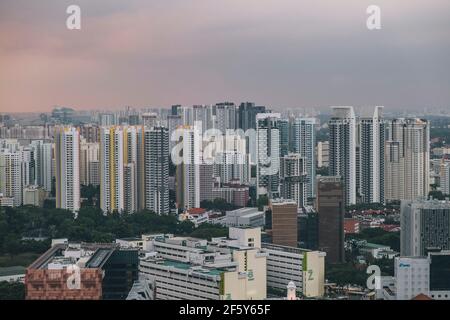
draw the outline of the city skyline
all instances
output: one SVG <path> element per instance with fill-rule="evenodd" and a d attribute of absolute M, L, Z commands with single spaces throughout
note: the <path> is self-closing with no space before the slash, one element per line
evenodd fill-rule
<path fill-rule="evenodd" d="M 2 70 L 0 77 L 0 111 L 48 111 L 55 105 L 68 105 L 80 110 L 117 108 L 126 105 L 141 106 L 169 106 L 175 103 L 186 105 L 229 100 L 236 101 L 253 101 L 280 108 L 323 107 L 333 105 L 382 105 L 392 109 L 406 108 L 447 107 L 450 100 L 448 58 L 450 52 L 449 23 L 446 13 L 450 7 L 449 1 L 437 0 L 425 3 L 421 1 L 376 1 L 382 11 L 382 30 L 369 31 L 366 27 L 366 9 L 371 1 L 347 1 L 345 6 L 323 0 L 305 4 L 294 1 L 250 0 L 245 3 L 233 1 L 210 3 L 198 0 L 165 2 L 81 0 L 77 4 L 81 7 L 82 30 L 67 30 L 65 23 L 67 18 L 66 9 L 72 3 L 68 1 L 30 3 L 26 1 L 2 1 L 0 5 L 0 63 Z"/>
<path fill-rule="evenodd" d="M 277 300 L 320 301 L 324 306 L 333 300 L 450 300 L 450 25 L 448 0 L 314 0 L 125 0 L 0 0 L 0 304 L 5 300 L 146 300 L 158 308 L 158 300 L 175 300 L 162 309 L 167 316 L 273 316 Z M 120 307 L 124 312 L 136 312 L 136 306 Z M 204 300 L 218 300 L 214 306 Z"/>

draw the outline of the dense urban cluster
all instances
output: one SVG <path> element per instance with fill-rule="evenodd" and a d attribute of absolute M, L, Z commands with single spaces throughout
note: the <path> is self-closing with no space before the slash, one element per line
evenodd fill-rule
<path fill-rule="evenodd" d="M 69 108 L 56 108 L 48 114 L 22 116 L 11 114 L 0 115 L 0 298 L 53 299 L 326 299 L 375 299 L 398 300 L 421 298 L 450 300 L 450 121 L 439 120 L 439 126 L 433 127 L 434 120 L 385 112 L 383 107 L 365 108 L 331 107 L 331 114 L 318 112 L 305 116 L 301 110 L 274 110 L 248 102 L 238 105 L 226 102 L 213 105 L 179 106 L 156 109 L 78 112 Z M 74 273 L 81 278 L 74 289 L 68 284 Z M 368 267 L 378 267 L 379 273 L 367 272 Z"/>

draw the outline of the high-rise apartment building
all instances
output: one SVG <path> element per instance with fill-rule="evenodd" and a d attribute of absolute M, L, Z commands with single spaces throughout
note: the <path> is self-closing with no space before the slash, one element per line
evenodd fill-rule
<path fill-rule="evenodd" d="M 263 106 L 255 106 L 255 103 L 247 102 L 245 103 L 241 103 L 238 110 L 238 128 L 242 129 L 244 132 L 250 129 L 256 129 L 256 115 L 259 113 L 265 113 L 267 109 Z"/>
<path fill-rule="evenodd" d="M 345 197 L 344 187 L 340 177 L 332 176 L 328 177 L 321 177 L 318 182 L 316 204 L 319 222 L 319 250 L 325 251 L 327 256 L 327 262 L 332 263 L 339 263 L 344 262 L 345 258 L 344 251 L 344 219 Z"/>
<path fill-rule="evenodd" d="M 343 179 L 345 191 L 345 205 L 351 205 L 356 204 L 357 194 L 357 163 L 356 150 L 357 134 L 356 119 L 353 107 L 333 107 L 334 115 L 329 122 L 330 138 L 330 157 L 329 172 L 331 176 L 339 176 Z"/>
<path fill-rule="evenodd" d="M 168 115 L 167 118 L 167 123 L 169 138 L 169 157 L 173 147 L 176 145 L 177 141 L 172 140 L 172 135 L 175 130 L 179 127 L 183 125 L 183 121 L 181 116 L 179 115 Z"/>
<path fill-rule="evenodd" d="M 0 192 L 3 197 L 12 198 L 14 206 L 18 206 L 22 205 L 23 199 L 23 193 L 22 166 L 21 155 L 19 151 L 12 152 L 7 149 L 0 151 Z"/>
<path fill-rule="evenodd" d="M 280 118 L 280 114 L 276 113 L 261 113 L 256 116 L 257 127 L 256 132 L 256 138 L 257 186 L 256 185 L 258 199 L 261 195 L 265 195 L 270 199 L 274 199 L 279 197 L 280 191 L 279 179 L 280 159 L 279 134 L 278 121 Z"/>
<path fill-rule="evenodd" d="M 412 118 L 410 119 L 395 119 L 388 124 L 388 137 L 386 142 L 385 159 L 385 197 L 387 201 L 402 200 L 414 200 L 420 197 L 427 197 L 430 189 L 429 183 L 430 159 L 430 124 L 425 120 Z"/>
<path fill-rule="evenodd" d="M 144 153 L 145 179 L 145 203 L 146 209 L 150 210 L 158 214 L 169 214 L 170 209 L 169 204 L 169 132 L 167 128 L 161 127 L 154 127 L 145 131 Z"/>
<path fill-rule="evenodd" d="M 69 210 L 76 213 L 80 207 L 80 176 L 79 172 L 80 148 L 80 138 L 79 131 L 73 127 L 58 127 L 55 131 L 55 167 L 56 189 L 56 207 Z"/>
<path fill-rule="evenodd" d="M 363 203 L 384 203 L 384 189 L 385 185 L 384 181 L 385 175 L 384 171 L 385 151 L 385 123 L 382 117 L 382 113 L 383 107 L 375 107 L 373 115 L 365 117 L 361 117 L 359 123 L 359 171 L 360 176 L 359 183 L 359 192 Z"/>
<path fill-rule="evenodd" d="M 112 127 L 102 127 L 100 131 L 100 170 L 101 174 L 100 189 L 100 208 L 105 212 L 111 213 L 116 211 L 121 212 L 125 210 L 124 203 L 125 199 L 124 190 L 124 137 L 125 133 L 122 127 L 110 126 Z"/>
<path fill-rule="evenodd" d="M 246 152 L 246 141 L 245 137 L 242 137 L 237 134 L 228 134 L 221 139 L 215 142 L 214 166 L 215 177 L 219 179 L 220 183 L 227 183 L 231 181 L 238 181 L 241 183 L 249 183 L 251 171 L 249 155 Z"/>
<path fill-rule="evenodd" d="M 298 208 L 303 208 L 306 204 L 307 199 L 306 176 L 307 176 L 305 159 L 299 154 L 291 153 L 287 155 L 280 158 L 280 173 L 281 195 L 282 198 L 294 200 L 297 204 Z"/>
<path fill-rule="evenodd" d="M 200 202 L 207 200 L 214 200 L 214 194 L 213 192 L 215 179 L 214 176 L 214 164 L 210 164 L 204 162 L 199 165 L 200 175 Z"/>
<path fill-rule="evenodd" d="M 279 144 L 280 148 L 280 157 L 282 157 L 288 154 L 290 149 L 290 123 L 288 119 L 279 119 L 278 122 L 279 134 L 280 140 Z"/>
<path fill-rule="evenodd" d="M 52 168 L 53 150 L 53 144 L 45 142 L 42 140 L 33 140 L 30 145 L 33 151 L 34 169 L 34 184 L 39 185 L 44 187 L 47 192 L 51 192 L 52 181 L 52 177 L 54 176 Z"/>
<path fill-rule="evenodd" d="M 316 177 L 316 132 L 317 120 L 314 118 L 295 118 L 293 124 L 292 144 L 294 152 L 299 154 L 303 157 L 305 162 L 306 176 L 307 179 L 306 184 L 306 197 L 311 198 L 315 197 Z"/>
<path fill-rule="evenodd" d="M 236 129 L 236 117 L 237 115 L 235 103 L 225 102 L 216 104 L 215 109 L 215 126 L 213 127 L 224 133 L 228 130 L 232 130 Z"/>
<path fill-rule="evenodd" d="M 84 138 L 80 138 L 80 183 L 83 185 L 98 185 L 97 177 L 92 174 L 96 171 L 91 167 L 96 165 L 99 161 L 99 150 L 100 146 L 99 143 L 93 142 L 87 142 Z"/>
<path fill-rule="evenodd" d="M 441 190 L 444 195 L 450 195 L 450 160 L 445 160 L 447 161 L 442 161 L 440 167 L 440 171 L 439 175 L 440 177 L 440 186 Z"/>
<path fill-rule="evenodd" d="M 181 209 L 200 208 L 200 166 L 202 158 L 201 157 L 201 142 L 199 129 L 192 126 L 185 126 L 180 129 L 179 143 L 175 147 L 174 153 L 179 156 L 176 172 L 176 192 L 178 208 Z"/>
<path fill-rule="evenodd" d="M 322 141 L 317 143 L 317 167 L 321 168 L 326 167 L 326 169 L 329 165 L 329 141 Z"/>

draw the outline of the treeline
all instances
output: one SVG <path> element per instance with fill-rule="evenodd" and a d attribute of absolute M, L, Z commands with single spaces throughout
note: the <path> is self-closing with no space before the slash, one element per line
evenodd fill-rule
<path fill-rule="evenodd" d="M 0 282 L 0 301 L 3 300 L 24 300 L 25 298 L 25 287 L 23 283 L 17 282 L 10 282 L 2 281 L 4 282 Z"/>
<path fill-rule="evenodd" d="M 354 239 L 359 240 L 365 240 L 370 243 L 372 243 L 389 246 L 392 250 L 396 251 L 400 251 L 400 232 L 389 232 L 384 230 L 380 228 L 367 228 L 363 230 L 358 234 L 352 234 L 346 235 L 346 240 Z"/>
<path fill-rule="evenodd" d="M 176 216 L 160 216 L 148 211 L 144 211 L 131 214 L 120 214 L 116 213 L 105 215 L 98 207 L 81 207 L 76 220 L 70 211 L 52 208 L 40 208 L 28 206 L 14 208 L 1 207 L 0 212 L 0 253 L 13 255 L 24 252 L 33 252 L 40 253 L 48 249 L 52 238 L 67 238 L 71 241 L 98 242 L 113 242 L 116 238 L 135 237 L 147 233 L 169 233 L 179 235 L 205 237 L 223 236 L 227 234 L 226 229 L 220 226 L 207 224 L 195 229 L 194 224 L 188 221 L 179 222 Z M 44 237 L 49 240 L 41 241 Z M 37 238 L 37 240 L 30 239 Z"/>

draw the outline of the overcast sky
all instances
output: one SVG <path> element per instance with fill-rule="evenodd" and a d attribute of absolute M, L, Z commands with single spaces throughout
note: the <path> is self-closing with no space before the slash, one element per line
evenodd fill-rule
<path fill-rule="evenodd" d="M 0 112 L 45 111 L 56 105 L 72 106 L 76 109 L 134 107 L 163 107 L 175 104 L 210 104 L 222 101 L 252 101 L 274 107 L 324 107 L 332 105 L 383 105 L 388 108 L 450 107 L 450 0 L 442 0 L 203 0 L 0 0 Z M 71 4 L 80 5 L 82 12 L 82 31 L 66 30 L 66 7 Z M 382 12 L 382 30 L 370 32 L 366 27 L 366 8 L 371 4 L 380 5 Z"/>

